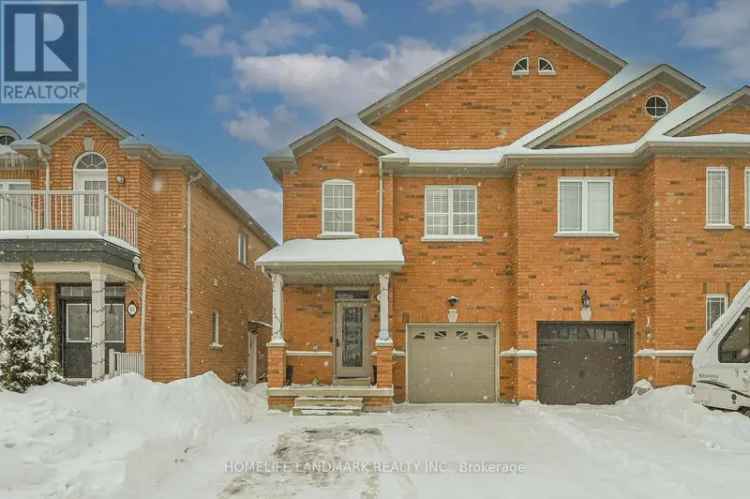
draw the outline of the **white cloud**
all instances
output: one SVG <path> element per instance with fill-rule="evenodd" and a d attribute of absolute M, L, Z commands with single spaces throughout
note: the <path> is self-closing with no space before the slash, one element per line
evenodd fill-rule
<path fill-rule="evenodd" d="M 261 21 L 258 26 L 244 33 L 242 38 L 250 52 L 258 54 L 266 54 L 271 50 L 277 48 L 283 48 L 292 44 L 297 38 L 311 36 L 317 32 L 309 25 L 294 20 L 282 13 L 272 13 Z"/>
<path fill-rule="evenodd" d="M 285 144 L 292 138 L 301 131 L 299 127 L 299 118 L 285 106 L 281 105 L 276 107 L 269 116 L 265 116 L 252 109 L 238 111 L 234 117 L 224 123 L 225 128 L 231 136 L 243 141 L 252 142 L 265 149 L 271 149 L 279 147 Z"/>
<path fill-rule="evenodd" d="M 682 44 L 691 47 L 717 50 L 720 60 L 725 64 L 730 75 L 740 79 L 750 79 L 750 67 L 747 63 L 748 41 L 748 33 L 750 33 L 750 3 L 746 0 L 718 0 L 710 8 L 693 10 L 684 2 L 676 5 L 667 11 L 666 15 L 679 21 L 683 30 Z"/>
<path fill-rule="evenodd" d="M 106 0 L 105 4 L 112 6 L 158 7 L 170 11 L 183 11 L 195 14 L 206 16 L 216 15 L 230 12 L 230 6 L 228 0 Z"/>
<path fill-rule="evenodd" d="M 229 189 L 228 191 L 277 241 L 282 241 L 282 209 L 283 201 L 282 192 L 263 188 L 257 188 L 255 189 Z"/>
<path fill-rule="evenodd" d="M 337 12 L 349 25 L 358 26 L 364 24 L 366 16 L 359 6 L 354 2 L 350 0 L 293 0 L 293 7 L 298 10 L 308 11 L 315 10 L 331 10 Z"/>
<path fill-rule="evenodd" d="M 614 7 L 624 3 L 628 0 L 536 0 L 532 1 L 528 0 L 429 0 L 429 9 L 435 11 L 450 10 L 466 4 L 478 10 L 498 10 L 511 13 L 521 11 L 528 11 L 534 8 L 542 9 L 550 14 L 558 14 L 566 12 L 573 7 L 586 4 L 591 5 L 599 4 L 605 6 Z"/>
<path fill-rule="evenodd" d="M 435 47 L 424 41 L 411 39 L 403 39 L 396 44 L 386 44 L 384 56 L 379 58 L 353 53 L 345 57 L 324 54 L 294 53 L 270 56 L 251 56 L 234 58 L 234 68 L 237 81 L 242 90 L 274 92 L 280 94 L 286 102 L 319 112 L 323 118 L 349 114 L 378 99 L 412 78 L 437 61 L 450 54 Z"/>
<path fill-rule="evenodd" d="M 225 28 L 221 25 L 212 25 L 198 35 L 188 34 L 183 35 L 180 39 L 180 43 L 185 46 L 190 48 L 195 56 L 211 56 L 234 55 L 239 53 L 239 48 L 236 43 L 225 39 Z"/>

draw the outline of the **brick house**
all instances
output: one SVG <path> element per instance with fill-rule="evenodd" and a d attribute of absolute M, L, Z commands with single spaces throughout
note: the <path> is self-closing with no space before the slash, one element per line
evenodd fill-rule
<path fill-rule="evenodd" d="M 669 65 L 637 66 L 627 62 L 538 10 L 434 67 L 354 116 L 336 119 L 264 159 L 284 191 L 284 243 L 255 262 L 272 275 L 274 286 L 274 328 L 269 350 L 269 405 L 283 408 L 322 404 L 321 395 L 362 399 L 365 409 L 383 408 L 395 401 L 483 401 L 537 399 L 550 403 L 609 403 L 627 396 L 634 380 L 645 378 L 657 386 L 691 382 L 691 357 L 696 345 L 750 275 L 750 88 L 721 93 L 707 88 Z"/>
<path fill-rule="evenodd" d="M 252 261 L 277 243 L 193 158 L 145 143 L 88 105 L 78 105 L 24 140 L 11 127 L 0 127 L 0 310 L 3 320 L 7 319 L 21 262 L 29 256 L 34 260 L 38 284 L 48 295 L 58 322 L 59 348 L 64 377 L 75 380 L 97 378 L 105 374 L 136 369 L 152 380 L 169 381 L 212 370 L 229 383 L 245 372 L 251 381 L 265 373 L 265 345 L 270 337 L 271 281 L 252 266 Z"/>

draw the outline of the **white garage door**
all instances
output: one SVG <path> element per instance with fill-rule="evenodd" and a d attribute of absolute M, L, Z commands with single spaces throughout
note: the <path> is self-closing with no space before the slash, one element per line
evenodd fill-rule
<path fill-rule="evenodd" d="M 495 371 L 496 325 L 408 325 L 407 379 L 408 398 L 410 402 L 492 402 L 496 401 L 495 388 Z"/>

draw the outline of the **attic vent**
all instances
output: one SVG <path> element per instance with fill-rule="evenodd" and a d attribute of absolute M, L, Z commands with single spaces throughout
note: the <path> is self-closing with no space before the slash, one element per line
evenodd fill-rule
<path fill-rule="evenodd" d="M 652 96 L 647 99 L 645 109 L 648 114 L 654 119 L 658 119 L 667 114 L 669 106 L 667 101 L 664 97 L 658 96 Z"/>
<path fill-rule="evenodd" d="M 529 57 L 524 57 L 515 62 L 513 67 L 512 74 L 515 75 L 529 75 Z"/>
<path fill-rule="evenodd" d="M 541 74 L 552 75 L 556 74 L 555 68 L 550 61 L 542 57 L 538 58 L 538 73 Z"/>

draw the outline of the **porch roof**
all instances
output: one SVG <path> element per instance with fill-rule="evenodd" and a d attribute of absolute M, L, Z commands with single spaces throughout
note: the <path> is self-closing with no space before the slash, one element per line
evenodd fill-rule
<path fill-rule="evenodd" d="M 400 241 L 396 238 L 353 238 L 351 239 L 299 239 L 287 241 L 281 245 L 269 251 L 256 260 L 256 265 L 267 271 L 280 273 L 285 276 L 287 282 L 318 282 L 323 283 L 335 281 L 364 282 L 374 280 L 379 273 L 399 271 L 405 262 Z"/>

